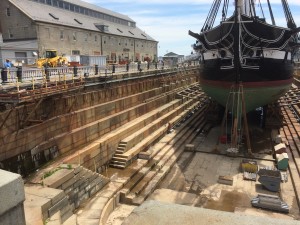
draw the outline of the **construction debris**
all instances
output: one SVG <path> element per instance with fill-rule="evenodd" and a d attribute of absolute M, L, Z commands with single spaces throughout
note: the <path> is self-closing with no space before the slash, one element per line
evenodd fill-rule
<path fill-rule="evenodd" d="M 259 169 L 258 174 L 260 176 L 258 180 L 265 188 L 271 191 L 275 192 L 279 191 L 280 187 L 281 177 L 280 171 L 276 170 Z"/>
<path fill-rule="evenodd" d="M 218 181 L 218 183 L 222 184 L 231 185 L 232 187 L 233 183 L 233 177 L 231 176 L 219 176 Z"/>
<path fill-rule="evenodd" d="M 241 163 L 241 169 L 243 173 L 243 178 L 246 180 L 251 180 L 256 181 L 258 168 L 257 162 L 252 160 L 243 159 Z"/>
<path fill-rule="evenodd" d="M 259 194 L 259 195 L 251 200 L 251 202 L 252 206 L 260 208 L 263 208 L 276 211 L 287 213 L 289 213 L 289 206 L 284 202 L 277 196 L 263 194 Z"/>

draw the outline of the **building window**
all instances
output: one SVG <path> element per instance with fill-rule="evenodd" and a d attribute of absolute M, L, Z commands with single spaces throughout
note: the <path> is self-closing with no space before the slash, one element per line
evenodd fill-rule
<path fill-rule="evenodd" d="M 8 29 L 8 34 L 9 38 L 13 38 L 12 30 L 10 29 Z"/>
<path fill-rule="evenodd" d="M 50 29 L 49 28 L 45 28 L 45 33 L 47 38 L 50 39 Z M 25 32 L 25 28 L 24 26 L 24 30 Z M 27 30 L 28 30 L 28 29 L 27 28 Z"/>
<path fill-rule="evenodd" d="M 97 34 L 96 36 L 95 34 L 95 42 L 97 42 L 98 38 Z"/>
<path fill-rule="evenodd" d="M 63 2 L 61 1 L 59 1 L 59 8 L 63 8 Z"/>
<path fill-rule="evenodd" d="M 88 34 L 85 34 L 84 41 L 88 41 Z"/>
<path fill-rule="evenodd" d="M 46 0 L 46 4 L 51 5 L 52 5 L 52 0 Z"/>
<path fill-rule="evenodd" d="M 80 55 L 80 51 L 78 50 L 72 50 L 72 55 Z"/>
<path fill-rule="evenodd" d="M 76 7 L 72 4 L 70 4 L 70 11 L 74 12 L 75 8 Z"/>
<path fill-rule="evenodd" d="M 9 16 L 11 15 L 10 10 L 10 8 L 6 8 L 6 15 Z"/>
<path fill-rule="evenodd" d="M 52 4 L 53 3 L 52 5 L 56 7 L 58 7 L 58 0 L 53 0 Z"/>
<path fill-rule="evenodd" d="M 66 3 L 65 1 L 64 5 L 64 9 L 69 10 L 69 3 Z"/>
<path fill-rule="evenodd" d="M 76 41 L 77 40 L 76 33 L 77 32 L 73 32 L 73 41 Z"/>
<path fill-rule="evenodd" d="M 63 40 L 64 38 L 64 31 L 62 30 L 60 30 L 60 39 Z"/>

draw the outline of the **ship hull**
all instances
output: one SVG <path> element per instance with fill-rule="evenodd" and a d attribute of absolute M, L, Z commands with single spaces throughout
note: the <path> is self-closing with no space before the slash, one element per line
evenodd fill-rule
<path fill-rule="evenodd" d="M 292 82 L 292 78 L 288 80 L 280 80 L 264 82 L 244 82 L 243 84 L 244 96 L 246 111 L 247 112 L 251 111 L 259 107 L 261 107 L 274 102 L 280 98 L 285 93 L 290 89 Z M 232 89 L 234 82 L 217 81 L 211 81 L 200 79 L 201 86 L 204 92 L 214 100 L 220 104 L 225 107 L 228 103 L 228 97 Z"/>
<path fill-rule="evenodd" d="M 236 71 L 234 68 L 222 69 L 221 63 L 222 65 L 221 59 L 214 59 L 206 60 L 201 64 L 200 75 L 200 79 L 203 90 L 213 99 L 225 107 L 228 100 L 228 96 L 233 85 L 237 82 L 243 85 L 246 110 L 247 112 L 274 102 L 277 100 L 289 90 L 292 84 L 294 67 L 293 63 L 289 60 L 264 58 L 257 62 L 257 68 L 241 68 L 238 79 L 237 80 Z"/>

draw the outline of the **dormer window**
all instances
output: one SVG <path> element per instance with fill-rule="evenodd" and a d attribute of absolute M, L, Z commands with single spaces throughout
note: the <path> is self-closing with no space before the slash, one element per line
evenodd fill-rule
<path fill-rule="evenodd" d="M 98 24 L 94 24 L 97 28 L 98 29 L 103 32 L 109 32 L 109 26 L 108 25 Z"/>

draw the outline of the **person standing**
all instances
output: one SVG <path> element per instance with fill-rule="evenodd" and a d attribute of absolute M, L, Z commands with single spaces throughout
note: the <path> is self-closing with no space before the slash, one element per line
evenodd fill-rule
<path fill-rule="evenodd" d="M 12 62 L 11 64 L 10 60 L 6 59 L 6 63 L 5 61 L 4 66 L 6 68 L 11 68 L 12 66 Z"/>
<path fill-rule="evenodd" d="M 2 83 L 7 83 L 7 73 L 8 73 L 10 68 L 12 67 L 12 64 L 7 58 L 4 64 L 4 67 L 1 71 L 1 77 Z"/>

